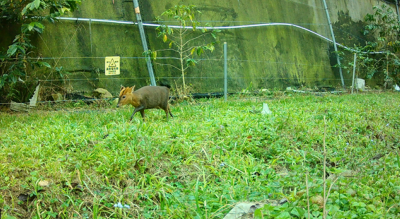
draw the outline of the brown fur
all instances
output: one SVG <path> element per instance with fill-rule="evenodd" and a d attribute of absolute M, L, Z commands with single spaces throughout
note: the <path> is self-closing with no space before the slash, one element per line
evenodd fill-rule
<path fill-rule="evenodd" d="M 145 119 L 145 114 L 144 109 L 151 109 L 155 108 L 162 109 L 165 111 L 167 119 L 168 121 L 168 114 L 173 117 L 168 103 L 169 97 L 169 88 L 162 86 L 146 86 L 134 91 L 135 86 L 131 87 L 126 87 L 121 86 L 121 89 L 119 97 L 119 101 L 117 107 L 128 104 L 134 105 L 135 109 L 131 117 L 130 116 L 130 121 L 131 121 L 135 113 L 139 111 L 141 114 L 144 121 Z"/>
<path fill-rule="evenodd" d="M 128 93 L 130 93 L 134 90 L 135 86 L 131 87 L 126 87 L 125 89 L 125 87 L 121 85 L 121 88 L 119 96 L 120 98 L 123 94 L 124 95 Z"/>

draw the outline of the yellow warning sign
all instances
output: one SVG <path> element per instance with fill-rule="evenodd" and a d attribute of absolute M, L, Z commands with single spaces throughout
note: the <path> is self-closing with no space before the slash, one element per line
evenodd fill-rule
<path fill-rule="evenodd" d="M 119 75 L 120 73 L 120 57 L 118 56 L 109 56 L 105 58 L 105 75 Z"/>

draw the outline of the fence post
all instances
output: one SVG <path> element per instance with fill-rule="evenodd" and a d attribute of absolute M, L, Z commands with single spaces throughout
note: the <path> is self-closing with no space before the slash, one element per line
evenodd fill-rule
<path fill-rule="evenodd" d="M 358 54 L 354 53 L 354 61 L 353 72 L 352 87 L 351 93 L 353 94 L 355 79 L 356 64 L 357 55 Z"/>
<path fill-rule="evenodd" d="M 133 0 L 134 7 L 138 25 L 142 43 L 144 51 L 144 52 L 148 51 L 148 48 L 146 39 L 145 35 L 142 21 L 139 7 L 138 0 Z M 147 68 L 148 68 L 151 84 L 152 86 L 156 86 L 156 84 L 155 80 L 152 66 L 151 61 L 149 57 L 146 57 Z"/>
<path fill-rule="evenodd" d="M 92 19 L 89 19 L 89 29 L 90 39 L 91 53 L 90 52 L 91 56 L 93 56 L 92 47 L 93 47 L 92 44 L 93 46 L 92 41 L 92 34 L 91 27 Z"/>
<path fill-rule="evenodd" d="M 227 100 L 227 44 L 228 43 L 224 42 L 224 98 L 226 102 Z"/>
<path fill-rule="evenodd" d="M 345 86 L 342 71 L 341 65 L 340 61 L 337 47 L 334 32 L 332 26 L 332 24 L 330 18 L 329 13 L 326 2 L 325 0 L 323 0 L 323 1 L 325 8 L 327 18 L 330 29 L 331 34 L 334 46 L 335 52 L 336 52 L 337 62 L 339 66 L 339 70 L 341 79 L 341 82 L 344 89 Z"/>

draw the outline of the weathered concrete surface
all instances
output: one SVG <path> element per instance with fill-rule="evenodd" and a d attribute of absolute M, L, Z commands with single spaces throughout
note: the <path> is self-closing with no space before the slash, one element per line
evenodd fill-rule
<path fill-rule="evenodd" d="M 281 88 L 300 85 L 313 86 L 340 85 L 339 77 L 332 65 L 336 64 L 332 54 L 333 48 L 331 44 L 312 34 L 296 28 L 284 26 L 274 26 L 227 30 L 222 31 L 219 35 L 219 41 L 214 52 L 200 57 L 208 60 L 200 61 L 197 66 L 187 71 L 187 83 L 192 84 L 196 92 L 214 92 L 223 90 L 223 42 L 228 42 L 229 91 L 234 92 L 250 86 L 254 88 Z M 61 66 L 69 73 L 67 77 L 72 80 L 70 85 L 74 90 L 90 92 L 99 87 L 107 88 L 114 96 L 118 93 L 120 85 L 131 86 L 135 84 L 139 87 L 149 84 L 148 73 L 145 61 L 142 57 L 143 50 L 137 25 L 93 23 L 78 21 L 61 21 L 54 24 L 47 24 L 44 34 L 36 39 L 38 53 L 43 57 L 54 57 L 48 62 L 54 66 Z M 208 0 L 172 0 L 168 1 L 162 0 L 143 1 L 139 1 L 143 20 L 149 22 L 169 8 L 177 4 L 191 4 L 198 5 L 203 14 L 197 18 L 214 26 L 228 26 L 275 22 L 290 23 L 305 27 L 331 38 L 323 5 L 322 0 L 276 0 L 272 1 L 258 0 L 253 1 L 235 0 L 212 1 Z M 378 4 L 378 0 L 327 0 L 328 6 L 338 43 L 352 45 L 363 41 L 363 37 L 359 34 L 365 14 L 372 11 L 373 5 Z M 136 21 L 132 1 L 106 1 L 84 0 L 78 11 L 70 17 L 91 18 Z M 156 79 L 166 81 L 172 85 L 181 83 L 179 72 L 169 67 L 154 65 Z M 121 76 L 104 76 L 104 56 L 121 56 Z M 145 30 L 150 50 L 168 48 L 157 35 L 154 28 L 146 27 Z M 45 72 L 57 78 L 58 72 Z"/>
<path fill-rule="evenodd" d="M 332 23 L 335 23 L 339 21 L 340 13 L 344 13 L 349 15 L 354 22 L 363 21 L 366 14 L 367 13 L 372 13 L 373 11 L 372 7 L 375 5 L 379 4 L 383 4 L 382 1 L 380 2 L 376 0 L 355 0 L 351 1 L 347 0 L 337 0 L 333 1 L 327 0 L 327 5 L 329 10 Z"/>

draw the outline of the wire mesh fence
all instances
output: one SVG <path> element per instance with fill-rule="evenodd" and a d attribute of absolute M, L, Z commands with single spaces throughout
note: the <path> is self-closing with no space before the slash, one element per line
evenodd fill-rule
<path fill-rule="evenodd" d="M 224 93 L 224 63 L 222 41 L 228 42 L 227 65 L 228 93 L 237 93 L 246 90 L 284 90 L 288 87 L 341 87 L 341 80 L 327 20 L 324 5 L 320 1 L 310 2 L 287 0 L 290 4 L 296 4 L 297 9 L 309 11 L 316 18 L 314 24 L 303 18 L 295 20 L 282 16 L 275 20 L 258 21 L 254 20 L 224 20 L 218 21 L 206 19 L 202 21 L 222 30 L 215 51 L 193 59 L 197 65 L 187 69 L 184 76 L 193 93 Z M 36 83 L 19 85 L 26 91 L 25 98 L 20 98 L 18 102 L 28 102 L 26 96 L 31 96 L 39 83 L 41 88 L 38 101 L 49 101 L 73 99 L 75 93 L 90 99 L 95 89 L 104 88 L 117 98 L 121 85 L 139 87 L 151 84 L 143 51 L 140 46 L 131 47 L 130 45 L 142 45 L 135 22 L 120 20 L 69 17 L 71 18 L 60 18 L 60 22 L 48 25 L 46 32 L 38 37 L 37 57 L 32 58 L 48 62 L 53 68 L 36 70 L 26 76 Z M 168 53 L 151 60 L 157 84 L 169 84 L 172 88 L 182 86 L 182 74 L 172 66 L 180 62 L 179 58 Z M 338 43 L 345 45 L 366 40 L 356 30 L 360 29 L 337 25 L 332 28 L 337 35 Z M 120 57 L 121 75 L 105 76 L 104 58 L 111 55 Z M 144 22 L 150 49 L 154 50 L 162 44 L 154 31 L 158 24 L 152 22 Z M 343 73 L 343 80 L 346 87 L 352 86 L 352 71 L 346 69 Z M 352 54 L 344 51 L 343 63 L 351 63 Z M 365 78 L 364 72 L 357 72 L 359 76 Z M 381 73 L 385 69 L 376 69 Z M 2 102 L 3 106 L 10 102 Z"/>
<path fill-rule="evenodd" d="M 121 85 L 128 86 L 136 85 L 138 87 L 150 85 L 150 80 L 147 72 L 129 74 L 129 70 L 122 70 L 121 75 L 106 76 L 101 68 L 92 67 L 92 68 L 68 70 L 63 68 L 59 71 L 55 71 L 36 81 L 41 87 L 39 103 L 52 102 L 82 100 L 92 101 L 93 91 L 98 88 L 103 88 L 108 90 L 114 97 L 118 97 L 119 91 Z M 307 86 L 310 87 L 325 87 L 327 86 L 336 87 L 340 86 L 340 79 L 336 77 L 324 78 L 320 81 L 316 81 L 314 76 L 305 74 L 292 76 L 286 75 L 281 75 L 281 77 L 275 77 L 266 70 L 254 76 L 243 74 L 230 74 L 229 69 L 235 66 L 256 64 L 265 69 L 269 69 L 269 66 L 278 66 L 282 68 L 289 68 L 293 66 L 300 68 L 307 64 L 303 64 L 288 62 L 272 62 L 257 60 L 227 59 L 228 73 L 227 77 L 228 87 L 228 93 L 239 93 L 245 90 L 252 92 L 258 90 L 266 89 L 270 91 L 283 90 L 290 86 L 295 87 Z M 223 58 L 215 59 L 196 59 L 197 62 L 196 69 L 190 69 L 185 76 L 186 84 L 191 87 L 191 93 L 224 93 L 224 85 Z M 174 73 L 172 67 L 166 67 L 155 64 L 156 80 L 158 83 L 169 84 L 172 88 L 172 94 L 175 94 L 174 88 L 182 85 L 182 78 L 179 72 Z M 63 61 L 58 62 L 65 64 L 69 62 L 75 63 L 83 59 L 92 59 L 93 66 L 99 65 L 104 65 L 104 57 L 62 57 Z M 144 68 L 145 64 L 145 58 L 141 57 L 121 57 L 121 62 L 136 62 Z M 211 73 L 203 72 L 203 69 L 207 69 L 210 64 L 217 70 Z M 171 72 L 170 76 L 158 76 L 157 71 Z M 174 57 L 161 57 L 158 58 L 167 62 L 175 59 Z M 351 84 L 351 78 L 345 78 L 346 84 Z M 42 58 L 45 60 L 53 60 L 48 63 L 57 62 L 52 58 Z M 30 93 L 32 94 L 36 86 L 30 86 Z M 321 67 L 321 65 L 315 65 L 314 66 Z M 0 103 L 8 105 L 9 103 Z"/>

